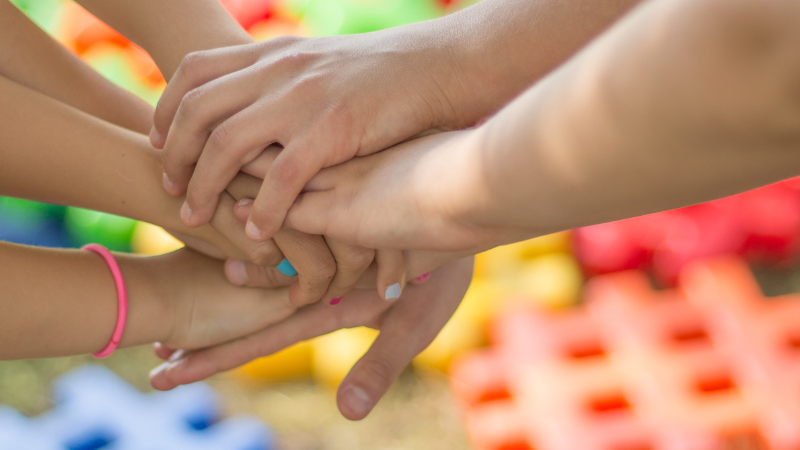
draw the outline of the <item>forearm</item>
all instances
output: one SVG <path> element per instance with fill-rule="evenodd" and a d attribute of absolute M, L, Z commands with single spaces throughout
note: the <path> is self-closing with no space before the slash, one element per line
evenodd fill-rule
<path fill-rule="evenodd" d="M 142 133 L 148 133 L 152 124 L 153 110 L 147 103 L 111 83 L 50 37 L 7 0 L 0 0 L 0 75 L 106 121 Z"/>
<path fill-rule="evenodd" d="M 3 163 L 0 167 L 0 194 L 40 201 L 83 207 L 142 220 L 215 243 L 225 244 L 209 226 L 193 229 L 186 228 L 178 216 L 183 199 L 169 196 L 162 188 L 160 159 L 145 136 L 107 123 L 21 85 L 0 77 L 0 98 L 4 99 L 0 111 L 0 153 Z M 236 253 L 235 249 L 223 247 L 223 251 Z"/>
<path fill-rule="evenodd" d="M 118 310 L 116 287 L 109 268 L 99 255 L 87 251 L 47 249 L 0 243 L 0 266 L 2 270 L 0 289 L 3 293 L 0 303 L 0 360 L 64 356 L 97 352 L 108 343 L 115 327 Z M 126 282 L 129 301 L 127 325 L 120 346 L 124 347 L 159 341 L 168 337 L 171 330 L 172 307 L 154 287 L 153 281 L 164 268 L 156 268 L 153 261 L 128 255 L 115 255 Z"/>
<path fill-rule="evenodd" d="M 435 59 L 447 58 L 449 67 L 442 81 L 442 89 L 447 90 L 451 105 L 446 114 L 456 116 L 450 121 L 457 126 L 471 125 L 495 112 L 526 88 L 566 60 L 641 0 L 614 0 L 598 2 L 593 0 L 513 0 L 484 0 L 466 9 L 433 21 L 408 25 L 397 29 L 395 39 L 419 47 L 419 54 L 432 54 Z M 422 60 L 421 64 L 432 66 L 432 62 Z"/>
<path fill-rule="evenodd" d="M 472 149 L 451 171 L 465 180 L 462 196 L 464 205 L 472 195 L 472 210 L 459 217 L 488 228 L 501 227 L 520 238 L 689 205 L 736 193 L 800 174 L 800 134 L 795 124 L 800 111 L 793 84 L 799 64 L 795 51 L 800 42 L 791 22 L 799 17 L 796 5 L 788 3 L 727 2 L 705 1 L 654 2 L 644 5 L 566 65 L 529 90 L 476 132 L 465 146 Z"/>
<path fill-rule="evenodd" d="M 118 0 L 77 0 L 81 5 L 147 51 L 153 58 L 167 80 L 171 79 L 184 57 L 191 52 L 235 45 L 253 43 L 252 39 L 225 10 L 217 0 L 175 0 L 171 1 L 151 0 L 132 1 Z"/>

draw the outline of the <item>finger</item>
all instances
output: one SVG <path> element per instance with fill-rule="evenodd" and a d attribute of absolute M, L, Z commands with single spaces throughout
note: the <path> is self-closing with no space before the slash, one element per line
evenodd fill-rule
<path fill-rule="evenodd" d="M 188 209 L 188 214 L 181 214 L 186 224 L 192 227 L 200 226 L 208 221 L 216 208 L 219 196 L 239 172 L 242 166 L 254 160 L 277 138 L 277 131 L 282 125 L 272 120 L 269 129 L 262 124 L 266 121 L 262 111 L 252 106 L 234 114 L 213 130 L 201 151 L 189 183 L 184 207 Z M 191 169 L 191 164 L 186 166 Z M 183 163 L 191 162 L 187 160 Z"/>
<path fill-rule="evenodd" d="M 463 269 L 472 262 L 464 260 L 454 263 L 437 271 L 437 284 L 432 284 L 425 287 L 410 287 L 408 297 L 402 302 L 394 302 L 383 318 L 380 334 L 368 351 L 355 365 L 339 386 L 337 400 L 341 413 L 350 420 L 361 420 L 368 414 L 402 371 L 416 356 L 430 344 L 455 311 L 464 295 L 471 272 Z M 451 286 L 460 286 L 455 291 Z"/>
<path fill-rule="evenodd" d="M 329 308 L 326 304 L 320 303 L 302 308 L 286 319 L 248 336 L 209 348 L 189 353 L 179 360 L 151 372 L 151 384 L 155 389 L 166 390 L 182 385 L 202 380 L 223 371 L 232 369 L 260 357 L 267 356 L 299 342 L 332 332 L 338 329 L 356 326 L 369 321 L 373 317 L 378 315 L 391 306 L 379 298 L 371 291 L 357 291 L 347 296 L 347 301 L 339 308 Z"/>
<path fill-rule="evenodd" d="M 430 278 L 431 272 L 428 272 L 408 281 L 409 284 L 418 285 L 424 284 Z"/>
<path fill-rule="evenodd" d="M 281 230 L 275 235 L 274 240 L 287 259 L 298 273 L 298 280 L 290 289 L 290 300 L 293 305 L 298 306 L 307 305 L 319 301 L 327 291 L 330 284 L 336 272 L 336 262 L 323 237 L 318 235 L 308 235 L 292 230 Z"/>
<path fill-rule="evenodd" d="M 234 214 L 241 223 L 245 224 L 250 215 L 251 210 L 252 212 L 253 198 L 243 198 L 237 202 L 234 208 Z"/>
<path fill-rule="evenodd" d="M 280 144 L 273 144 L 268 147 L 255 159 L 241 168 L 242 172 L 257 178 L 262 181 L 266 175 L 267 172 L 278 155 L 283 148 Z"/>
<path fill-rule="evenodd" d="M 244 228 L 234 214 L 234 209 L 235 201 L 227 192 L 223 192 L 220 196 L 220 202 L 211 221 L 211 225 L 231 243 L 242 252 L 249 262 L 263 266 L 276 266 L 284 259 L 284 255 L 273 240 L 257 243 L 250 240 L 244 233 Z"/>
<path fill-rule="evenodd" d="M 322 300 L 325 303 L 333 305 L 338 304 L 346 293 L 352 290 L 355 284 L 366 270 L 372 263 L 375 257 L 375 251 L 367 248 L 345 244 L 334 239 L 325 237 L 325 240 L 335 260 L 336 268 L 336 272 Z"/>
<path fill-rule="evenodd" d="M 177 351 L 164 345 L 159 342 L 153 343 L 154 351 L 155 355 L 159 358 L 163 360 L 168 360 L 172 354 L 173 354 Z"/>
<path fill-rule="evenodd" d="M 228 259 L 225 264 L 225 272 L 226 276 L 231 283 L 238 286 L 242 286 L 266 288 L 270 288 L 290 286 L 297 281 L 296 277 L 286 275 L 282 273 L 277 269 L 273 267 L 262 266 L 247 262 L 233 259 Z"/>
<path fill-rule="evenodd" d="M 258 75 L 254 70 L 244 70 L 226 75 L 194 89 L 185 95 L 176 113 L 165 142 L 162 158 L 165 180 L 165 186 L 172 195 L 180 195 L 185 191 L 193 172 L 194 164 L 198 161 L 207 142 L 213 135 L 215 145 L 226 145 L 233 137 L 226 127 L 218 128 L 227 120 L 241 111 L 250 110 L 250 106 L 256 101 L 260 93 L 255 87 L 253 78 Z"/>
<path fill-rule="evenodd" d="M 382 249 L 376 251 L 375 260 L 377 264 L 377 283 L 378 291 L 385 300 L 392 301 L 399 298 L 406 283 L 405 268 L 405 259 L 402 250 L 390 249 Z"/>
<path fill-rule="evenodd" d="M 325 165 L 324 152 L 310 146 L 301 144 L 288 144 L 280 153 L 267 172 L 264 182 L 254 202 L 253 210 L 246 226 L 247 236 L 256 241 L 261 241 L 273 236 L 282 226 L 288 210 L 302 190 L 306 183 Z"/>
<path fill-rule="evenodd" d="M 183 98 L 190 91 L 222 76 L 250 66 L 256 62 L 259 56 L 246 47 L 229 47 L 219 49 L 190 53 L 184 59 L 162 94 L 155 111 L 153 128 L 150 135 L 152 145 L 159 149 L 163 148 L 172 123 Z"/>
<path fill-rule="evenodd" d="M 287 214 L 284 223 L 284 227 L 293 229 L 304 233 L 330 236 L 345 242 L 356 242 L 351 236 L 334 235 L 330 233 L 329 226 L 331 222 L 334 218 L 334 214 L 346 214 L 346 212 L 341 211 L 336 204 L 336 194 L 334 190 L 325 190 L 327 191 L 309 192 L 299 195 Z"/>

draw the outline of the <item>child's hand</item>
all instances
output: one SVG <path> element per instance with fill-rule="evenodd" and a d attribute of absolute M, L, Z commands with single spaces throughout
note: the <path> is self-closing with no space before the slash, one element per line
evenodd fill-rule
<path fill-rule="evenodd" d="M 180 353 L 151 373 L 151 383 L 156 389 L 165 390 L 204 379 L 222 371 L 231 369 L 256 358 L 269 355 L 298 342 L 348 327 L 367 326 L 381 330 L 380 335 L 369 350 L 354 367 L 339 387 L 337 399 L 341 413 L 352 421 L 364 418 L 388 389 L 394 380 L 416 355 L 428 346 L 448 320 L 461 301 L 471 279 L 472 257 L 451 263 L 432 273 L 427 282 L 417 286 L 410 286 L 400 301 L 387 303 L 370 291 L 354 291 L 345 297 L 340 306 L 332 308 L 320 303 L 302 308 L 286 319 L 248 336 L 217 346 L 193 352 Z M 170 357 L 171 350 L 157 347 L 157 352 L 161 358 Z"/>
<path fill-rule="evenodd" d="M 235 198 L 227 191 L 222 194 L 220 203 L 210 223 L 201 227 L 172 233 L 192 248 L 205 254 L 219 259 L 232 258 L 257 264 L 269 287 L 291 286 L 290 299 L 293 305 L 300 306 L 320 301 L 329 302 L 342 296 L 350 290 L 365 270 L 371 265 L 376 254 L 373 250 L 344 244 L 332 239 L 320 236 L 308 235 L 292 230 L 282 230 L 272 239 L 262 242 L 253 242 L 244 235 L 244 226 L 234 215 Z M 384 294 L 387 287 L 399 283 L 404 286 L 405 268 L 402 252 L 392 250 L 381 253 L 378 286 Z M 256 194 L 261 181 L 244 175 L 239 177 L 228 189 L 235 195 L 241 197 L 249 193 Z M 285 259 L 290 261 L 297 274 L 293 275 L 282 272 L 275 267 Z M 240 279 L 232 278 L 233 283 L 240 285 L 246 284 Z M 230 269 L 235 270 L 240 266 L 233 265 Z"/>
<path fill-rule="evenodd" d="M 248 334 L 284 319 L 294 312 L 295 308 L 289 301 L 288 288 L 274 289 L 258 289 L 233 286 L 226 279 L 223 270 L 223 263 L 187 249 L 183 249 L 169 254 L 148 259 L 146 263 L 152 266 L 151 275 L 154 281 L 154 292 L 164 302 L 168 303 L 171 327 L 166 332 L 161 342 L 165 345 L 177 348 L 194 349 L 222 343 Z"/>
<path fill-rule="evenodd" d="M 299 278 L 290 291 L 290 297 L 294 305 L 299 306 L 312 303 L 321 298 L 326 303 L 339 298 L 351 290 L 367 269 L 375 262 L 376 274 L 368 287 L 377 286 L 379 294 L 389 301 L 400 295 L 406 281 L 406 265 L 402 251 L 393 249 L 377 251 L 359 246 L 348 245 L 330 237 L 300 233 L 294 230 L 282 229 L 273 238 L 278 246 L 297 269 Z M 240 173 L 229 185 L 222 195 L 223 199 L 229 195 L 238 200 L 236 208 L 231 208 L 224 199 L 218 206 L 215 216 L 228 216 L 232 213 L 251 209 L 252 201 L 262 184 L 262 179 Z M 232 283 L 239 285 L 251 285 L 254 280 L 251 274 L 256 273 L 259 286 L 272 287 L 294 282 L 294 277 L 287 277 L 272 267 L 262 265 L 254 272 L 245 268 L 257 266 L 245 265 L 243 261 L 232 261 L 226 267 Z M 263 244 L 251 241 L 243 236 L 246 217 L 236 214 L 241 223 L 232 228 L 244 246 L 259 246 Z M 267 149 L 259 160 L 272 159 L 277 155 L 277 149 Z M 261 164 L 263 171 L 255 174 L 263 177 L 266 172 L 266 166 Z"/>
<path fill-rule="evenodd" d="M 485 226 L 477 220 L 466 220 L 466 213 L 489 202 L 495 180 L 486 180 L 485 167 L 479 154 L 470 150 L 475 147 L 477 130 L 465 130 L 414 139 L 373 155 L 358 158 L 322 171 L 310 181 L 287 215 L 285 226 L 307 233 L 319 233 L 353 244 L 373 248 L 396 248 L 455 252 L 462 254 L 474 254 L 497 245 L 506 237 L 507 230 Z M 250 168 L 261 165 L 260 158 Z"/>
<path fill-rule="evenodd" d="M 322 168 L 343 162 L 355 156 L 373 153 L 432 128 L 454 129 L 471 124 L 484 116 L 476 113 L 459 69 L 456 52 L 419 31 L 409 32 L 402 28 L 360 35 L 313 38 L 284 37 L 257 44 L 219 49 L 191 54 L 185 60 L 162 96 L 157 109 L 151 140 L 154 146 L 164 149 L 165 188 L 175 196 L 188 191 L 182 217 L 188 226 L 200 226 L 212 217 L 219 195 L 242 167 L 255 158 L 270 144 L 279 143 L 285 148 L 268 174 L 255 203 L 246 234 L 258 242 L 271 238 L 280 228 L 288 209 L 307 181 Z"/>

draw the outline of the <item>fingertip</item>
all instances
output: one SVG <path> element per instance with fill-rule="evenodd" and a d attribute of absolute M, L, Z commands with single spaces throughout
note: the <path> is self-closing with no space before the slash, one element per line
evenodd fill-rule
<path fill-rule="evenodd" d="M 388 301 L 392 301 L 398 299 L 402 292 L 402 287 L 400 282 L 389 285 L 384 291 L 384 296 L 383 294 L 384 299 Z"/>
<path fill-rule="evenodd" d="M 365 418 L 371 411 L 373 407 L 373 402 L 366 390 L 359 386 L 353 384 L 341 386 L 337 398 L 337 403 L 340 411 L 345 418 L 355 421 Z"/>
<path fill-rule="evenodd" d="M 415 285 L 420 285 L 425 283 L 429 278 L 432 272 L 428 272 L 413 279 L 414 280 L 409 280 L 409 283 Z"/>
<path fill-rule="evenodd" d="M 155 342 L 153 345 L 155 355 L 159 358 L 166 361 L 177 351 L 168 347 L 159 342 Z"/>
<path fill-rule="evenodd" d="M 252 219 L 248 219 L 245 229 L 246 235 L 252 240 L 256 242 L 260 242 L 266 239 L 263 239 L 263 233 L 260 227 L 255 224 Z"/>
<path fill-rule="evenodd" d="M 151 128 L 149 136 L 150 140 L 152 146 L 158 149 L 163 149 L 165 142 L 165 138 L 163 134 L 157 129 L 154 124 Z"/>
<path fill-rule="evenodd" d="M 175 386 L 170 383 L 167 375 L 167 371 L 169 366 L 169 362 L 165 362 L 153 369 L 149 374 L 149 378 L 151 386 L 155 389 L 161 391 L 165 391 L 173 389 Z"/>
<path fill-rule="evenodd" d="M 238 286 L 244 286 L 248 283 L 248 279 L 244 262 L 239 260 L 232 259 L 228 259 L 225 264 L 225 272 L 226 276 L 231 283 Z"/>
<path fill-rule="evenodd" d="M 246 224 L 252 210 L 253 199 L 249 198 L 243 198 L 238 201 L 234 207 L 234 214 L 239 221 Z"/>
<path fill-rule="evenodd" d="M 165 170 L 162 175 L 162 182 L 163 186 L 168 193 L 172 195 L 175 195 L 175 187 L 174 183 L 170 178 L 168 174 L 167 174 Z"/>

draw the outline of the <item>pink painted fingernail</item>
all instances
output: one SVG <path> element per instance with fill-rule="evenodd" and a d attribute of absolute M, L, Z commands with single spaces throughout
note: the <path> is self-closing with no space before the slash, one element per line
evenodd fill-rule
<path fill-rule="evenodd" d="M 432 273 L 428 272 L 416 278 L 415 281 L 420 282 L 422 282 L 426 280 L 430 277 L 431 274 Z"/>
<path fill-rule="evenodd" d="M 336 305 L 340 303 L 343 298 L 344 297 L 338 297 L 333 299 L 328 303 L 331 305 Z"/>

